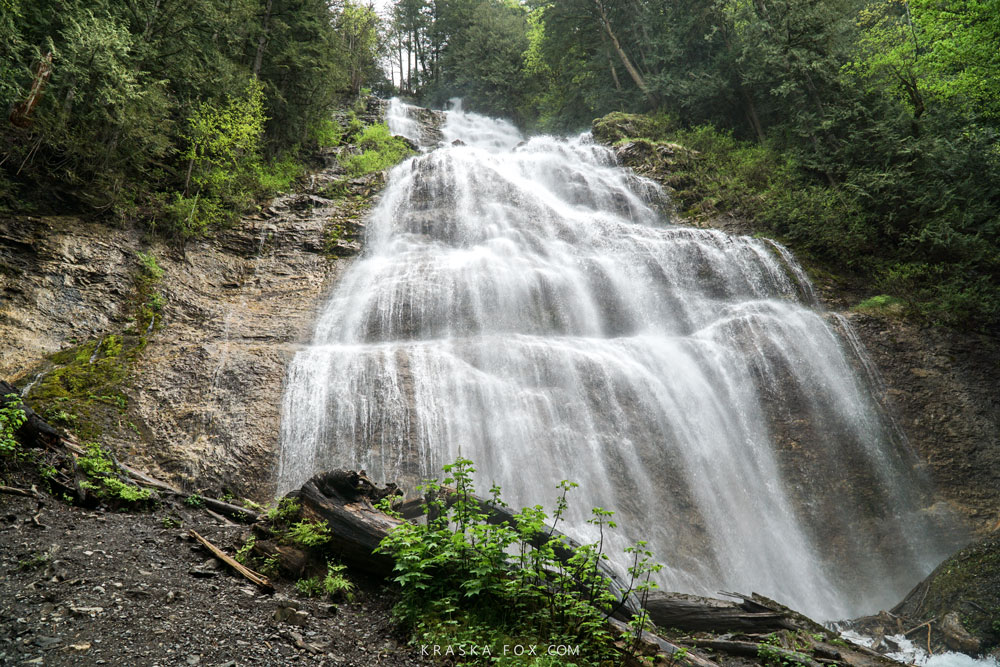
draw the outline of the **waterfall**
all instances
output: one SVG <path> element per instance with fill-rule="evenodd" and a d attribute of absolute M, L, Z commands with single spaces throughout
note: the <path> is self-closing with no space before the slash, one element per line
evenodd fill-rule
<path fill-rule="evenodd" d="M 577 482 L 568 531 L 582 541 L 596 537 L 585 521 L 592 506 L 613 510 L 619 526 L 608 548 L 613 557 L 636 540 L 644 539 L 664 566 L 659 583 L 663 589 L 709 594 L 722 590 L 759 591 L 818 618 L 831 619 L 875 611 L 898 600 L 939 559 L 919 511 L 919 484 L 905 440 L 889 427 L 851 345 L 817 305 L 808 278 L 786 249 L 771 241 L 672 224 L 664 213 L 666 198 L 656 185 L 616 166 L 613 153 L 588 138 L 523 137 L 512 124 L 457 110 L 447 113 L 442 142 L 392 169 L 386 191 L 368 219 L 366 251 L 347 271 L 320 313 L 313 340 L 290 364 L 284 398 L 278 485 L 281 493 L 296 487 L 317 471 L 341 466 L 366 470 L 372 478 L 412 486 L 461 454 L 475 462 L 480 490 L 499 483 L 511 505 L 553 504 L 560 479 Z M 394 132 L 420 138 L 406 106 L 394 100 L 387 116 Z"/>

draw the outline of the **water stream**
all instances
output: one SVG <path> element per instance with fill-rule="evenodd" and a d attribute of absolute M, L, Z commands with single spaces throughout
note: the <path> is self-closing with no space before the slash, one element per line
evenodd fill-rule
<path fill-rule="evenodd" d="M 283 407 L 279 491 L 294 489 L 316 471 L 337 467 L 364 469 L 376 480 L 396 480 L 411 486 L 460 454 L 474 460 L 481 489 L 498 482 L 511 505 L 553 504 L 559 480 L 578 482 L 569 531 L 581 540 L 594 537 L 584 520 L 594 505 L 614 510 L 620 526 L 610 552 L 644 538 L 665 566 L 659 582 L 665 589 L 710 594 L 723 590 L 763 593 L 821 619 L 844 618 L 891 605 L 941 558 L 919 511 L 921 486 L 905 441 L 882 414 L 854 338 L 847 342 L 819 307 L 805 273 L 786 249 L 771 241 L 673 224 L 663 212 L 664 195 L 656 185 L 616 166 L 612 152 L 585 137 L 524 137 L 509 123 L 454 110 L 447 115 L 442 143 L 392 169 L 387 189 L 368 220 L 365 252 L 347 271 L 318 318 L 314 339 L 290 364 Z M 387 114 L 393 131 L 419 139 L 419 128 L 396 101 Z"/>

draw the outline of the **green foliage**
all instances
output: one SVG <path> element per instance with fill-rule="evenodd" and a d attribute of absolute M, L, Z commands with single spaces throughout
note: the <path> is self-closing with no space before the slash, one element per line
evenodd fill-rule
<path fill-rule="evenodd" d="M 144 276 L 148 279 L 155 282 L 161 280 L 163 276 L 163 269 L 159 266 L 156 258 L 153 253 L 145 253 L 139 252 L 137 256 L 140 262 Z"/>
<path fill-rule="evenodd" d="M 245 565 L 249 565 L 252 553 L 256 543 L 256 538 L 254 535 L 250 535 L 243 545 L 239 548 L 234 556 L 234 560 Z"/>
<path fill-rule="evenodd" d="M 330 118 L 323 118 L 316 122 L 310 130 L 309 135 L 310 139 L 316 143 L 319 147 L 332 147 L 340 144 L 344 135 L 344 131 L 339 124 L 335 122 Z"/>
<path fill-rule="evenodd" d="M 566 493 L 577 485 L 563 481 L 550 528 L 547 524 L 548 516 L 540 506 L 521 509 L 512 520 L 496 525 L 488 522 L 485 510 L 474 498 L 472 462 L 461 458 L 443 468 L 446 476 L 441 483 L 431 482 L 421 488 L 426 498 L 427 525 L 404 523 L 386 536 L 378 550 L 395 558 L 395 580 L 403 592 L 394 614 L 412 630 L 415 643 L 490 646 L 495 657 L 502 655 L 502 645 L 578 646 L 580 665 L 595 665 L 621 657 L 606 622 L 617 601 L 598 565 L 608 557 L 603 551 L 604 531 L 615 526 L 608 511 L 596 508 L 590 521 L 598 528 L 601 540 L 574 549 L 551 531 L 567 511 Z M 634 548 L 633 583 L 640 582 L 636 590 L 645 591 L 653 587 L 648 575 L 656 570 L 642 544 Z M 507 657 L 498 664 L 560 664 L 543 655 L 539 662 L 529 663 Z M 503 506 L 499 487 L 492 487 L 488 505 Z M 489 657 L 472 658 L 467 664 L 494 664 Z M 635 619 L 637 629 L 646 625 L 646 618 Z"/>
<path fill-rule="evenodd" d="M 9 394 L 4 397 L 3 402 L 0 406 L 0 457 L 14 457 L 18 451 L 18 443 L 14 435 L 27 419 L 19 396 L 15 394 Z"/>
<path fill-rule="evenodd" d="M 309 520 L 302 520 L 290 526 L 286 534 L 286 539 L 292 543 L 308 548 L 319 547 L 329 542 L 331 538 L 331 533 L 329 527 L 325 521 L 321 522 Z"/>
<path fill-rule="evenodd" d="M 902 312 L 905 302 L 899 298 L 884 294 L 870 297 L 862 301 L 853 308 L 853 310 L 864 312 L 878 312 L 892 314 L 898 314 Z"/>
<path fill-rule="evenodd" d="M 306 597 L 317 597 L 326 595 L 334 599 L 343 599 L 349 602 L 353 601 L 355 585 L 345 576 L 346 565 L 332 562 L 327 562 L 327 571 L 324 577 L 314 576 L 297 580 L 295 585 L 300 594 Z"/>
<path fill-rule="evenodd" d="M 20 112 L 19 123 L 0 126 L 0 197 L 8 209 L 64 210 L 68 207 L 92 211 L 120 221 L 144 220 L 184 240 L 231 219 L 289 179 L 286 158 L 297 163 L 308 148 L 311 131 L 348 95 L 379 79 L 379 20 L 372 10 L 358 3 L 317 0 L 275 0 L 264 5 L 256 0 L 185 0 L 139 7 L 115 1 L 4 0 L 0 18 L 0 99 Z M 49 76 L 36 76 L 43 62 L 51 62 Z"/>
<path fill-rule="evenodd" d="M 200 495 L 196 493 L 187 496 L 184 500 L 184 504 L 188 506 L 196 509 L 200 509 L 205 507 L 204 501 Z"/>
<path fill-rule="evenodd" d="M 272 522 L 289 523 L 297 516 L 301 510 L 301 504 L 295 499 L 287 496 L 280 499 L 275 507 L 268 510 L 266 514 L 267 519 Z"/>
<path fill-rule="evenodd" d="M 345 574 L 346 566 L 340 563 L 335 563 L 331 561 L 327 563 L 327 572 L 322 583 L 324 592 L 328 595 L 334 598 L 343 598 L 349 602 L 353 601 L 355 587 Z"/>
<path fill-rule="evenodd" d="M 390 134 L 387 126 L 383 122 L 365 127 L 356 141 L 363 152 L 359 155 L 349 155 L 342 163 L 350 176 L 359 176 L 387 169 L 413 153 L 409 145 L 403 140 Z"/>
<path fill-rule="evenodd" d="M 323 585 L 319 577 L 316 576 L 312 577 L 299 579 L 295 582 L 295 586 L 299 593 L 306 597 L 319 597 L 323 592 Z"/>
<path fill-rule="evenodd" d="M 88 477 L 89 481 L 80 483 L 86 488 L 94 492 L 97 497 L 107 500 L 131 505 L 148 501 L 151 495 L 148 489 L 140 488 L 123 475 L 117 475 L 118 467 L 110 455 L 98 443 L 90 442 L 84 445 L 86 453 L 77 459 L 77 463 L 81 469 Z"/>

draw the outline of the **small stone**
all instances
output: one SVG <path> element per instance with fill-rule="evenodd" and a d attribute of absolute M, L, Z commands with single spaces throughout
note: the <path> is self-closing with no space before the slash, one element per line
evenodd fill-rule
<path fill-rule="evenodd" d="M 81 616 L 94 616 L 98 614 L 103 613 L 104 609 L 101 607 L 78 607 L 70 606 L 70 611 L 75 614 Z"/>
<path fill-rule="evenodd" d="M 39 635 L 34 637 L 33 642 L 35 645 L 43 649 L 47 649 L 55 647 L 61 644 L 62 642 L 61 638 Z"/>
<path fill-rule="evenodd" d="M 70 645 L 70 648 L 76 651 L 88 651 L 91 647 L 91 643 L 87 642 L 83 643 L 74 644 Z"/>
<path fill-rule="evenodd" d="M 301 611 L 288 607 L 279 607 L 274 614 L 274 620 L 279 623 L 286 623 L 292 625 L 305 626 L 309 617 L 309 612 Z"/>
<path fill-rule="evenodd" d="M 187 665 L 198 665 L 201 660 L 201 655 L 192 654 L 187 656 L 186 661 Z"/>
<path fill-rule="evenodd" d="M 197 578 L 208 578 L 217 576 L 218 572 L 217 570 L 208 570 L 201 568 L 192 568 L 188 570 L 189 574 Z"/>

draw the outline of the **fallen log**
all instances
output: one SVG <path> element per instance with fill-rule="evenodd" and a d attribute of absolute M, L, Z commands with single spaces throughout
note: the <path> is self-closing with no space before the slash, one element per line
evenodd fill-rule
<path fill-rule="evenodd" d="M 34 486 L 29 490 L 16 487 L 12 487 L 4 485 L 0 485 L 0 493 L 11 495 L 18 495 L 33 498 L 39 500 L 43 499 L 41 495 Z"/>
<path fill-rule="evenodd" d="M 760 644 L 751 642 L 715 639 L 697 639 L 697 645 L 702 648 L 738 656 L 757 658 L 762 652 L 789 664 L 798 664 L 804 667 L 820 667 L 819 663 L 806 654 L 769 644 Z"/>
<path fill-rule="evenodd" d="M 205 507 L 223 516 L 238 522 L 245 523 L 254 523 L 259 520 L 260 514 L 254 511 L 244 507 L 235 505 L 209 497 L 199 496 Z"/>
<path fill-rule="evenodd" d="M 658 653 L 662 653 L 669 656 L 680 664 L 687 664 L 693 667 L 719 667 L 718 663 L 700 656 L 689 649 L 680 647 L 666 640 L 654 633 L 643 630 L 641 640 L 655 648 Z M 616 619 L 608 619 L 611 626 L 620 632 L 627 635 L 634 635 L 635 630 L 624 622 Z"/>
<path fill-rule="evenodd" d="M 262 575 L 246 567 L 226 554 L 213 544 L 194 530 L 190 529 L 188 534 L 194 538 L 204 546 L 215 556 L 221 560 L 247 579 L 262 588 L 269 591 L 273 591 L 273 587 L 268 579 Z"/>
<path fill-rule="evenodd" d="M 653 623 L 659 627 L 674 628 L 694 632 L 701 631 L 724 632 L 730 631 L 753 632 L 768 632 L 784 629 L 795 629 L 795 625 L 781 612 L 768 610 L 760 611 L 749 605 L 700 597 L 686 594 L 654 591 L 648 594 L 645 606 Z"/>
<path fill-rule="evenodd" d="M 363 475 L 352 471 L 336 470 L 314 476 L 298 490 L 290 492 L 287 496 L 300 500 L 303 518 L 326 522 L 335 538 L 330 545 L 334 554 L 349 566 L 383 577 L 387 576 L 393 571 L 394 561 L 389 555 L 374 552 L 386 535 L 404 521 L 387 515 L 373 506 L 376 502 L 397 492 L 394 485 L 381 490 Z"/>

